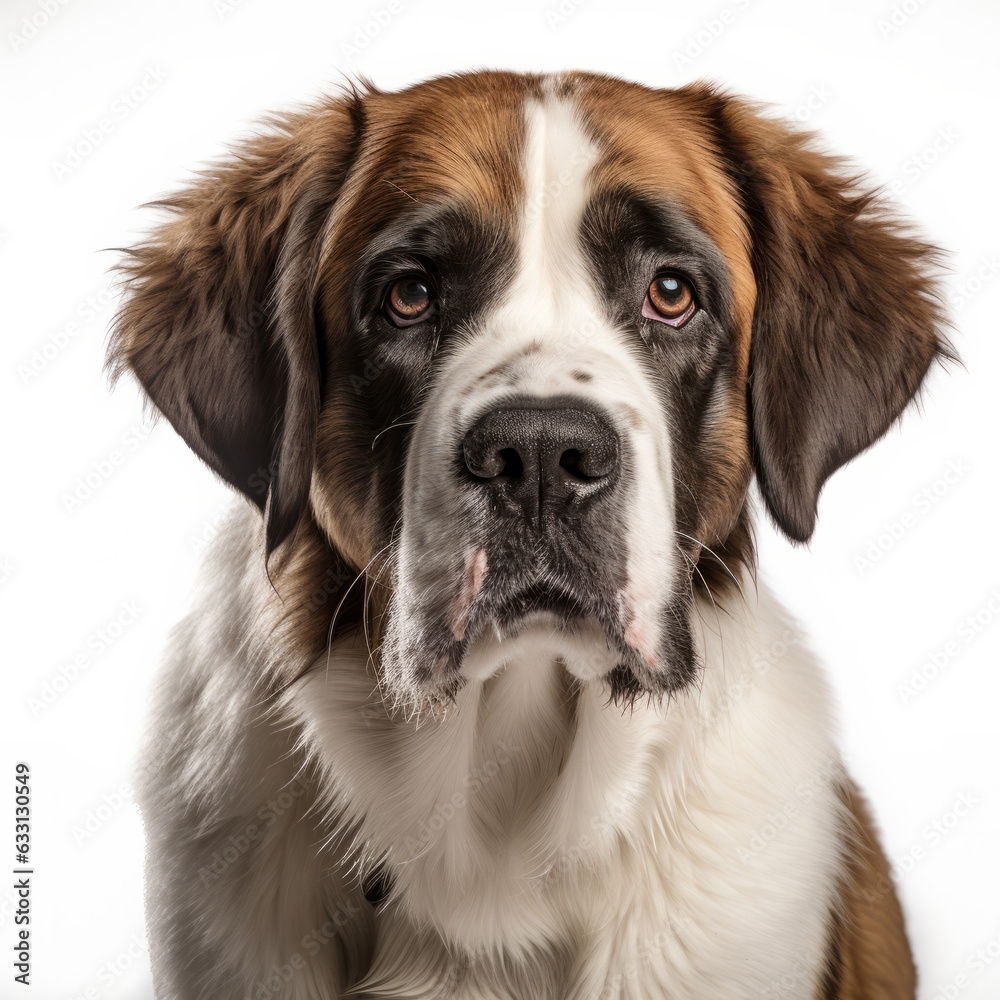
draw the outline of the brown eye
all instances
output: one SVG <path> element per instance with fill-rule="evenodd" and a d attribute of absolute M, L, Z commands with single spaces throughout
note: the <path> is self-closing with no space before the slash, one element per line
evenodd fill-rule
<path fill-rule="evenodd" d="M 643 310 L 643 315 L 655 320 L 679 327 L 689 319 L 695 310 L 693 291 L 686 279 L 675 273 L 668 273 L 659 276 L 650 284 Z"/>
<path fill-rule="evenodd" d="M 419 322 L 427 318 L 430 314 L 433 303 L 432 291 L 429 284 L 419 276 L 408 276 L 398 280 L 390 287 L 386 303 L 387 312 L 390 319 L 398 325 L 404 326 Z"/>

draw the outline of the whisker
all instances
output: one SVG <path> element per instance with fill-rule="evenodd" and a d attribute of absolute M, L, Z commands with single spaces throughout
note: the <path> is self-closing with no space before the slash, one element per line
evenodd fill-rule
<path fill-rule="evenodd" d="M 345 590 L 340 599 L 333 613 L 327 635 L 327 651 L 326 676 L 328 680 L 332 650 L 332 643 L 335 625 L 340 612 L 348 596 L 358 581 L 364 578 L 371 565 L 389 548 L 395 543 L 392 536 L 389 542 L 377 551 L 373 557 L 359 573 Z"/>
<path fill-rule="evenodd" d="M 371 449 L 374 451 L 377 442 L 382 435 L 391 430 L 397 428 L 409 426 L 413 426 L 418 421 L 414 420 L 404 421 L 391 424 L 378 432 L 373 439 Z"/>
<path fill-rule="evenodd" d="M 739 581 L 722 558 L 716 552 L 699 540 L 675 528 L 675 533 L 688 540 L 698 545 L 718 562 L 736 585 L 741 595 L 745 600 L 745 595 L 742 587 Z"/>
<path fill-rule="evenodd" d="M 717 616 L 719 628 L 718 637 L 722 639 L 721 619 L 719 619 L 719 609 L 714 598 L 714 595 L 711 589 L 696 562 L 683 550 L 679 544 L 675 543 L 677 549 L 684 559 L 691 567 L 694 573 L 697 573 L 709 597 Z"/>
<path fill-rule="evenodd" d="M 374 658 L 369 631 L 369 605 L 376 588 L 379 584 L 381 575 L 391 563 L 391 557 L 382 561 L 374 578 L 366 584 L 366 593 L 363 605 L 362 625 L 368 652 L 368 664 L 374 664 Z"/>
<path fill-rule="evenodd" d="M 419 204 L 415 198 L 393 181 L 387 178 L 383 178 L 384 182 L 408 198 L 416 204 Z"/>
<path fill-rule="evenodd" d="M 678 543 L 677 548 L 685 560 L 700 577 L 713 605 L 717 620 L 717 630 L 716 634 L 719 640 L 721 649 L 721 670 L 725 684 L 726 666 L 726 650 L 720 612 L 711 589 L 697 565 L 683 550 Z M 702 670 L 699 684 L 699 700 L 703 690 L 706 672 Z M 699 615 L 704 625 L 704 619 L 699 609 Z M 693 578 L 692 580 L 692 592 L 693 590 Z"/>

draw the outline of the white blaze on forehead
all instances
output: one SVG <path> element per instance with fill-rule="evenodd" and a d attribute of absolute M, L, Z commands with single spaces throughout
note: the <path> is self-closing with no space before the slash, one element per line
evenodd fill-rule
<path fill-rule="evenodd" d="M 560 327 L 560 312 L 567 309 L 575 316 L 597 321 L 596 309 L 588 294 L 586 267 L 579 246 L 581 222 L 590 193 L 589 174 L 599 155 L 598 148 L 582 129 L 574 105 L 568 101 L 550 98 L 543 103 L 533 102 L 525 108 L 527 138 L 524 165 L 525 197 L 523 228 L 520 249 L 520 270 L 509 299 L 512 304 L 521 300 L 530 302 L 536 323 Z"/>
<path fill-rule="evenodd" d="M 581 242 L 582 221 L 592 193 L 590 171 L 599 158 L 599 149 L 583 128 L 574 103 L 551 95 L 527 103 L 524 109 L 525 135 L 522 169 L 524 187 L 515 276 L 499 303 L 476 321 L 476 335 L 452 359 L 443 380 L 460 385 L 487 373 L 475 390 L 457 401 L 456 422 L 465 426 L 483 410 L 486 399 L 515 394 L 542 396 L 568 394 L 591 396 L 573 376 L 575 370 L 602 382 L 603 390 L 621 400 L 629 397 L 633 364 L 608 323 Z"/>

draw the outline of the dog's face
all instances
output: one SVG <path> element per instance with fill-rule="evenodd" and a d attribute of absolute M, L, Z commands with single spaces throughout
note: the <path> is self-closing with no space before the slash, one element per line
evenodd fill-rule
<path fill-rule="evenodd" d="M 119 317 L 116 354 L 203 459 L 265 512 L 270 549 L 293 546 L 301 519 L 314 518 L 341 559 L 383 581 L 378 625 L 380 670 L 393 693 L 416 705 L 448 698 L 466 678 L 490 676 L 515 654 L 539 652 L 559 658 L 580 681 L 606 683 L 616 698 L 675 690 L 697 676 L 690 620 L 693 587 L 752 558 L 746 504 L 754 471 L 772 517 L 796 541 L 811 535 L 819 491 L 830 473 L 881 436 L 914 394 L 934 356 L 944 352 L 925 245 L 906 236 L 799 136 L 706 87 L 661 92 L 585 73 L 548 77 L 479 73 L 433 81 L 396 94 L 353 93 L 286 120 L 284 131 L 259 140 L 172 201 L 178 216 L 133 254 L 133 291 Z"/>

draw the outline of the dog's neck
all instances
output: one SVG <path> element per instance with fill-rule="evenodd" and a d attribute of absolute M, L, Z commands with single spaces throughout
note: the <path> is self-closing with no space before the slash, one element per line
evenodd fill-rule
<path fill-rule="evenodd" d="M 558 963 L 579 952 L 581 928 L 622 924 L 611 951 L 590 956 L 580 974 L 602 976 L 632 960 L 661 964 L 660 981 L 684 974 L 684 957 L 654 943 L 667 925 L 676 943 L 712 940 L 711 967 L 727 970 L 750 921 L 758 920 L 799 952 L 825 943 L 825 924 L 792 924 L 771 890 L 812 821 L 788 829 L 790 844 L 744 858 L 761 823 L 787 806 L 816 811 L 825 840 L 807 868 L 818 894 L 829 892 L 837 831 L 826 781 L 837 762 L 815 676 L 798 634 L 768 596 L 743 577 L 743 591 L 720 607 L 697 595 L 693 615 L 702 667 L 696 682 L 663 702 L 640 700 L 623 712 L 597 679 L 585 683 L 570 675 L 542 640 L 493 675 L 467 681 L 443 718 L 402 719 L 388 710 L 373 669 L 363 627 L 345 631 L 285 695 L 282 703 L 304 759 L 320 772 L 328 819 L 330 863 L 364 874 L 385 864 L 393 888 L 381 911 L 383 952 L 376 956 L 372 974 L 388 990 L 418 992 L 416 977 L 436 982 L 455 971 L 455 956 L 504 956 L 504 968 L 550 970 L 554 983 L 566 971 Z M 732 910 L 726 892 L 708 893 L 691 871 L 709 870 L 719 886 L 743 884 L 757 911 Z M 783 760 L 774 734 L 790 723 L 808 734 L 795 761 Z M 812 799 L 797 797 L 807 785 Z"/>
<path fill-rule="evenodd" d="M 696 720 L 708 703 L 697 689 L 668 703 L 641 702 L 625 710 L 609 702 L 608 692 L 597 682 L 579 683 L 540 642 L 539 656 L 520 655 L 489 679 L 467 682 L 443 718 L 404 722 L 388 711 L 367 669 L 368 645 L 360 629 L 336 643 L 328 671 L 318 668 L 295 693 L 293 710 L 298 718 L 307 717 L 306 738 L 320 763 L 337 761 L 326 786 L 353 801 L 352 815 L 365 815 L 363 829 L 352 833 L 353 842 L 364 844 L 362 867 L 385 861 L 394 874 L 396 896 L 405 898 L 413 918 L 442 927 L 447 937 L 476 949 L 488 943 L 513 952 L 534 947 L 529 922 L 522 919 L 526 901 L 546 911 L 581 871 L 615 862 L 624 846 L 651 837 L 649 808 L 653 797 L 662 798 L 655 821 L 661 828 L 683 809 L 679 802 L 705 731 Z M 653 780 L 667 772 L 670 781 Z"/>

